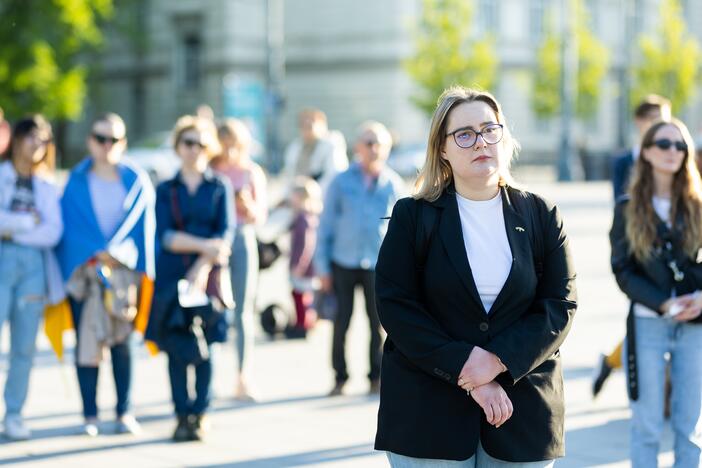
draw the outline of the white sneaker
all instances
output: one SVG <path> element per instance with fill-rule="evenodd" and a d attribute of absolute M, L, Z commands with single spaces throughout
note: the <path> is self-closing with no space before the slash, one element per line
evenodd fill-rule
<path fill-rule="evenodd" d="M 95 437 L 99 434 L 98 423 L 97 418 L 91 418 L 87 419 L 82 427 L 81 433 L 90 437 Z"/>
<path fill-rule="evenodd" d="M 121 434 L 125 434 L 140 435 L 142 432 L 141 426 L 132 414 L 126 414 L 117 419 L 116 424 L 116 433 Z"/>
<path fill-rule="evenodd" d="M 9 415 L 5 417 L 4 425 L 5 427 L 5 431 L 4 433 L 7 438 L 15 441 L 26 440 L 30 438 L 31 432 L 22 419 L 20 415 Z"/>

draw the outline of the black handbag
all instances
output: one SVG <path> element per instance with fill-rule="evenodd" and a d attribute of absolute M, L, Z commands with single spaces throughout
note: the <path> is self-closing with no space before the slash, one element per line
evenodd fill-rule
<path fill-rule="evenodd" d="M 261 270 L 266 269 L 272 266 L 275 262 L 281 255 L 281 250 L 275 242 L 265 242 L 258 239 L 257 241 L 259 264 L 259 269 Z"/>

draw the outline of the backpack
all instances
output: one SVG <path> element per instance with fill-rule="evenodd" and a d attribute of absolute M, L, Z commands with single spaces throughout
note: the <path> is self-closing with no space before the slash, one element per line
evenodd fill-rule
<path fill-rule="evenodd" d="M 510 198 L 518 213 L 527 218 L 530 228 L 528 232 L 532 247 L 534 265 L 538 281 L 543 275 L 543 267 L 544 249 L 542 235 L 543 231 L 540 221 L 539 223 L 535 196 L 528 192 L 514 193 Z M 421 198 L 417 203 L 417 227 L 415 243 L 415 264 L 418 272 L 424 272 L 430 242 L 436 231 L 439 220 L 437 209 Z"/>

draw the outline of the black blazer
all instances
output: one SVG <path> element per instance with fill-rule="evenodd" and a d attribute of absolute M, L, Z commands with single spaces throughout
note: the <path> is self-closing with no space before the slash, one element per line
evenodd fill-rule
<path fill-rule="evenodd" d="M 458 460 L 468 459 L 475 453 L 479 438 L 488 454 L 501 460 L 523 462 L 551 459 L 564 455 L 563 432 L 564 409 L 561 366 L 558 350 L 569 330 L 576 308 L 575 274 L 568 251 L 568 243 L 557 208 L 536 196 L 539 230 L 543 240 L 543 276 L 537 282 L 527 213 L 519 214 L 510 200 L 515 196 L 526 197 L 525 193 L 512 188 L 502 189 L 504 219 L 513 259 L 510 273 L 489 314 L 485 312 L 473 279 L 463 240 L 461 224 L 455 194 L 450 187 L 432 206 L 437 209 L 437 227 L 429 242 L 423 271 L 418 269 L 415 254 L 418 203 L 426 203 L 407 198 L 398 201 L 394 209 L 376 266 L 376 292 L 378 313 L 387 333 L 382 364 L 381 395 L 375 448 L 413 457 Z M 457 378 L 474 345 L 479 346 L 497 355 L 509 370 L 497 377 L 515 406 L 513 416 L 498 429 L 488 424 L 480 407 L 457 384 Z"/>

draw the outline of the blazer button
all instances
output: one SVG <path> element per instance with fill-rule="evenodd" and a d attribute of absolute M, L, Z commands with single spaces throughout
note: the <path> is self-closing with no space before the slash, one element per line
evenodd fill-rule
<path fill-rule="evenodd" d="M 484 332 L 488 331 L 489 327 L 489 324 L 486 322 L 481 322 L 479 325 L 479 327 L 480 331 Z"/>

